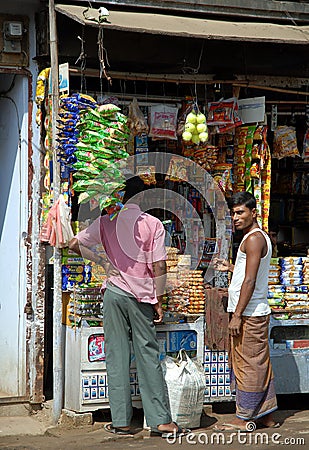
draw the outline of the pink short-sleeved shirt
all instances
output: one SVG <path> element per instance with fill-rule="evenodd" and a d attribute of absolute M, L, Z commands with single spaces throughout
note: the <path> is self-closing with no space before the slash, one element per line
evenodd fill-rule
<path fill-rule="evenodd" d="M 138 301 L 153 304 L 157 302 L 153 270 L 152 264 L 157 261 L 166 260 L 165 239 L 165 230 L 161 222 L 155 217 L 140 210 L 139 206 L 129 202 L 118 214 L 115 219 L 110 220 L 109 216 L 103 216 L 98 218 L 86 229 L 78 233 L 76 237 L 80 244 L 88 248 L 93 248 L 102 243 L 111 264 L 119 271 L 119 275 L 110 277 L 109 280 L 112 284 L 133 295 Z"/>

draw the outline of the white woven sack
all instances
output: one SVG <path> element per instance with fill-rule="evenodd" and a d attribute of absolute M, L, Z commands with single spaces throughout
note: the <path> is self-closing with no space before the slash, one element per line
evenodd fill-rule
<path fill-rule="evenodd" d="M 200 426 L 201 415 L 203 410 L 204 394 L 206 384 L 204 371 L 201 364 L 190 359 L 184 350 L 180 350 L 177 358 L 172 358 L 168 356 L 162 361 L 162 367 L 165 379 L 169 400 L 172 418 L 177 424 L 183 427 L 196 428 Z"/>

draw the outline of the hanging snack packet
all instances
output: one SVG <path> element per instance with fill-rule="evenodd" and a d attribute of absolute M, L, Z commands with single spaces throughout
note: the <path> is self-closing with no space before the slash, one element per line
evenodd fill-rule
<path fill-rule="evenodd" d="M 285 157 L 291 157 L 300 156 L 297 146 L 296 132 L 294 127 L 284 126 L 278 126 L 274 131 L 274 138 L 273 157 L 276 158 L 281 159 Z"/>
<path fill-rule="evenodd" d="M 97 111 L 99 112 L 101 116 L 106 117 L 108 117 L 114 115 L 114 113 L 119 112 L 121 109 L 117 106 L 113 104 L 109 103 L 111 104 L 106 104 L 100 105 L 97 107 Z"/>
<path fill-rule="evenodd" d="M 100 175 L 100 170 L 94 166 L 94 165 L 89 162 L 82 161 L 78 161 L 73 164 L 73 168 L 81 173 L 83 173 L 95 176 Z"/>
<path fill-rule="evenodd" d="M 176 135 L 177 127 L 177 121 L 178 107 L 171 107 L 163 104 L 159 105 L 151 106 L 150 111 L 150 127 L 149 136 L 155 139 L 170 139 L 177 140 L 177 133 Z"/>
<path fill-rule="evenodd" d="M 135 136 L 143 134 L 143 133 L 148 134 L 149 128 L 146 120 L 139 106 L 136 98 L 133 98 L 133 101 L 131 102 L 129 106 L 128 121 L 128 126 L 132 134 Z M 119 112 L 116 117 L 121 121 L 121 117 Z"/>
<path fill-rule="evenodd" d="M 188 181 L 187 167 L 184 165 L 183 160 L 173 156 L 170 161 L 168 169 L 166 175 L 166 180 L 177 181 Z"/>
<path fill-rule="evenodd" d="M 207 121 L 208 125 L 219 125 L 234 124 L 234 111 L 237 100 L 235 97 L 217 102 L 208 103 L 208 112 Z"/>

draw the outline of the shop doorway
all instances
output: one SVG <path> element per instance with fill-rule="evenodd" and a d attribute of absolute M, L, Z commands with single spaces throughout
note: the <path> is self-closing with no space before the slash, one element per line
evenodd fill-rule
<path fill-rule="evenodd" d="M 0 402 L 7 397 L 22 397 L 26 395 L 26 320 L 24 312 L 24 307 L 26 303 L 26 286 L 27 282 L 26 251 L 25 239 L 27 235 L 28 219 L 28 82 L 27 76 L 10 73 L 0 73 L 0 227 L 0 249 L 1 253 L 0 266 Z"/>

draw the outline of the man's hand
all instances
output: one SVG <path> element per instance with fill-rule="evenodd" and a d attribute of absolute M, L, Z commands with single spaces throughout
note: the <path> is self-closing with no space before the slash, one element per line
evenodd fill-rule
<path fill-rule="evenodd" d="M 103 262 L 105 263 L 101 265 L 104 267 L 106 274 L 107 278 L 119 276 L 120 275 L 120 271 L 114 267 L 111 263 L 107 262 Z"/>
<path fill-rule="evenodd" d="M 154 304 L 153 307 L 155 314 L 156 318 L 154 319 L 154 323 L 157 324 L 159 324 L 163 322 L 164 312 L 163 314 L 162 305 L 159 301 L 158 303 Z"/>
<path fill-rule="evenodd" d="M 228 326 L 231 336 L 238 336 L 240 333 L 241 324 L 242 320 L 242 317 L 233 313 L 233 314 Z"/>
<path fill-rule="evenodd" d="M 216 258 L 214 258 L 213 261 L 213 266 L 215 270 L 224 272 L 229 271 L 233 271 L 233 265 L 228 262 L 227 260 Z"/>

